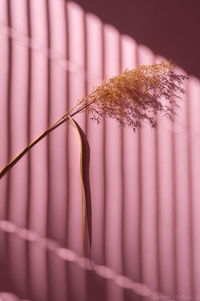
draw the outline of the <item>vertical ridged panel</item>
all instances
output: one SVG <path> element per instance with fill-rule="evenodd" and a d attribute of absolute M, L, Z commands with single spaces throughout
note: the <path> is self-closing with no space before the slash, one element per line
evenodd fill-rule
<path fill-rule="evenodd" d="M 200 296 L 198 283 L 200 266 L 199 255 L 200 248 L 199 231 L 200 164 L 199 153 L 200 149 L 199 132 L 200 97 L 199 80 L 191 77 L 186 85 L 186 93 L 173 123 L 158 115 L 158 128 L 155 130 L 146 125 L 140 130 L 134 133 L 132 129 L 122 128 L 113 120 L 104 118 L 98 126 L 85 112 L 74 117 L 87 136 L 90 148 L 90 164 L 89 168 L 91 199 L 92 260 L 101 265 L 105 265 L 137 282 L 144 283 L 150 288 L 176 298 Z M 130 69 L 143 64 L 149 64 L 163 60 L 145 46 L 137 44 L 133 38 L 122 35 L 112 26 L 101 22 L 98 17 L 87 13 L 77 4 L 60 0 L 36 0 L 28 2 L 24 0 L 2 0 L 0 4 L 0 91 L 0 163 L 2 167 L 30 141 L 34 139 L 52 123 L 101 82 L 104 77 L 108 78 L 119 73 L 126 68 Z M 0 183 L 0 219 L 8 219 L 20 227 L 28 228 L 52 239 L 79 254 L 83 255 L 82 242 L 82 214 L 79 157 L 79 141 L 75 130 L 68 121 L 57 128 L 41 141 L 10 170 Z M 33 300 L 41 301 L 46 300 L 93 300 L 97 294 L 96 300 L 130 301 L 139 297 L 110 280 L 106 280 L 77 266 L 73 263 L 66 263 L 33 243 L 28 245 L 14 236 L 5 235 L 1 232 L 0 257 L 10 261 L 8 267 L 17 295 L 27 299 L 30 293 Z"/>

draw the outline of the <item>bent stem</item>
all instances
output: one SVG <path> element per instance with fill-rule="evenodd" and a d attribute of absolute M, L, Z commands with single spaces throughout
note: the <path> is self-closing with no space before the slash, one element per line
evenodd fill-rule
<path fill-rule="evenodd" d="M 62 116 L 55 122 L 49 127 L 41 134 L 29 144 L 19 153 L 10 161 L 0 170 L 0 180 L 9 170 L 9 169 L 17 163 L 31 148 L 46 136 L 55 128 L 63 122 L 66 121 L 71 117 L 78 113 L 81 110 L 75 111 L 73 114 L 72 112 L 84 101 L 82 100 L 75 105 L 75 106 Z"/>
<path fill-rule="evenodd" d="M 85 258 L 86 252 L 86 247 L 85 230 L 85 208 L 86 204 L 85 195 L 85 190 L 83 176 L 83 148 L 81 135 L 79 131 L 79 129 L 76 123 L 71 117 L 69 114 L 68 118 L 71 122 L 77 133 L 79 139 L 80 149 L 80 174 L 81 186 L 82 204 L 82 231 L 83 249 L 83 255 Z"/>
<path fill-rule="evenodd" d="M 72 118 L 72 116 L 76 115 L 78 113 L 88 105 L 84 104 L 83 106 L 73 113 L 72 113 L 75 109 L 77 107 L 84 101 L 82 99 L 79 103 L 66 113 L 62 116 L 48 128 L 40 135 L 27 146 L 6 165 L 0 172 L 0 178 L 1 178 L 7 173 L 9 169 L 17 163 L 30 149 L 42 139 L 46 136 L 54 129 L 65 121 L 70 120 L 73 126 L 76 130 L 79 138 L 80 146 L 80 171 L 81 185 L 82 205 L 82 229 L 83 249 L 83 254 L 85 257 L 85 197 L 84 188 L 83 175 L 82 158 L 83 154 L 82 153 L 82 142 L 79 130 L 75 122 Z"/>

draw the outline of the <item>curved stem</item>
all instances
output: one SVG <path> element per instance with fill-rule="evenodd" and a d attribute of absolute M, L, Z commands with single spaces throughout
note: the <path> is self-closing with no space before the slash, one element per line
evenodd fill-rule
<path fill-rule="evenodd" d="M 80 174 L 81 186 L 82 204 L 82 231 L 83 249 L 83 255 L 85 258 L 86 252 L 86 247 L 85 230 L 85 217 L 86 219 L 85 208 L 86 203 L 85 196 L 85 189 L 83 177 L 83 148 L 81 135 L 79 131 L 79 129 L 76 123 L 70 115 L 68 117 L 76 131 L 78 135 L 80 147 Z"/>

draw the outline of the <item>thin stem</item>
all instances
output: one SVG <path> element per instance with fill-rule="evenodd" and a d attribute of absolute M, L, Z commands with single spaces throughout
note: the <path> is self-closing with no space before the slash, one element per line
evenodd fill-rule
<path fill-rule="evenodd" d="M 69 118 L 69 116 L 73 116 L 79 112 L 79 109 L 77 112 L 73 113 L 72 113 L 76 107 L 78 107 L 83 101 L 82 99 L 81 101 L 66 113 L 62 116 L 55 122 L 49 127 L 41 134 L 28 145 L 19 153 L 9 162 L 1 169 L 0 174 L 0 179 L 7 173 L 9 169 L 17 163 L 30 149 L 42 139 L 63 122 L 68 120 Z"/>

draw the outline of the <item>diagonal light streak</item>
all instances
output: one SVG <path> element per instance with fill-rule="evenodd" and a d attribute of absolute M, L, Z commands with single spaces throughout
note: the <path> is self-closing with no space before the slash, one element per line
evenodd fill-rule
<path fill-rule="evenodd" d="M 21 299 L 12 293 L 8 292 L 0 292 L 0 301 L 30 301 L 32 300 L 22 299 Z"/>
<path fill-rule="evenodd" d="M 59 258 L 64 261 L 73 262 L 78 266 L 83 269 L 87 271 L 91 271 L 96 273 L 100 277 L 108 280 L 112 280 L 117 286 L 123 289 L 127 289 L 138 295 L 143 297 L 147 297 L 151 300 L 156 301 L 156 300 L 165 301 L 173 301 L 177 300 L 178 296 L 174 299 L 169 296 L 163 294 L 159 292 L 153 290 L 144 284 L 133 281 L 132 279 L 126 276 L 119 274 L 109 267 L 103 265 L 99 265 L 95 263 L 90 259 L 83 257 L 79 255 L 73 251 L 67 248 L 62 247 L 57 241 L 47 238 L 41 236 L 37 233 L 31 230 L 21 228 L 9 221 L 5 220 L 0 220 L 0 230 L 14 235 L 23 240 L 28 242 L 33 243 L 38 247 L 49 251 Z M 181 298 L 178 299 L 181 301 Z"/>
<path fill-rule="evenodd" d="M 11 38 L 13 41 L 22 46 L 30 49 L 39 55 L 49 59 L 54 63 L 55 63 L 57 67 L 72 73 L 75 73 L 77 78 L 84 80 L 85 80 L 86 77 L 88 82 L 100 81 L 102 80 L 98 75 L 89 73 L 81 66 L 74 62 L 68 60 L 63 56 L 61 55 L 56 51 L 51 48 L 49 48 L 44 44 L 42 44 L 35 39 L 29 37 L 20 31 L 11 27 L 7 26 L 1 19 L 0 21 L 0 34 L 7 37 Z"/>

